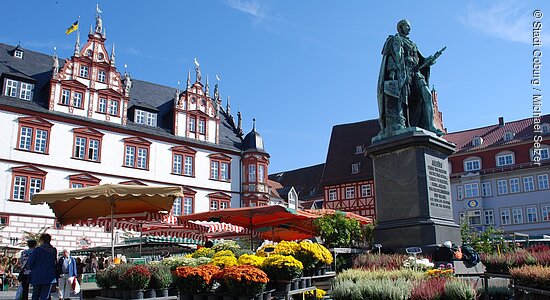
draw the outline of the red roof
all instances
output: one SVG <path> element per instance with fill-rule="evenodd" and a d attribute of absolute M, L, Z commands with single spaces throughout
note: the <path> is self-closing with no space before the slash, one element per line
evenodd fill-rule
<path fill-rule="evenodd" d="M 534 133 L 533 126 L 533 117 L 525 119 L 514 121 L 502 125 L 497 124 L 484 127 L 451 133 L 443 136 L 443 138 L 452 143 L 456 144 L 456 149 L 455 153 L 473 151 L 488 148 L 494 146 L 500 146 L 513 144 L 528 140 L 533 140 Z M 478 146 L 473 147 L 472 140 L 476 137 L 482 138 L 482 143 Z M 515 136 L 510 140 L 504 142 L 504 136 L 506 132 L 512 132 Z M 545 115 L 541 117 L 541 124 L 546 123 L 550 123 L 550 115 Z"/>

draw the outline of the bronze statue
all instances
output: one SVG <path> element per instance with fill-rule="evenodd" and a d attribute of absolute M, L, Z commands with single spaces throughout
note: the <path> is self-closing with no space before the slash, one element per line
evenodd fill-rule
<path fill-rule="evenodd" d="M 421 55 L 415 43 L 407 37 L 410 31 L 410 23 L 406 20 L 400 20 L 397 25 L 397 34 L 389 36 L 384 45 L 382 52 L 383 57 L 379 76 L 377 93 L 381 131 L 379 135 L 392 135 L 408 127 L 418 127 L 435 133 L 440 136 L 444 133 L 433 125 L 433 105 L 431 93 L 428 86 L 429 81 L 430 67 L 447 47 L 426 58 Z"/>

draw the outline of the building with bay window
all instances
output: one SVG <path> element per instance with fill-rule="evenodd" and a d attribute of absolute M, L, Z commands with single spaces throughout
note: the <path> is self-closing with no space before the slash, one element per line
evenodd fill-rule
<path fill-rule="evenodd" d="M 108 52 L 106 45 L 106 35 L 101 23 L 96 20 L 95 29 L 91 29 L 82 47 L 78 34 L 72 56 L 62 61 L 56 54 L 48 55 L 15 46 L 0 43 L 0 119 L 2 147 L 0 147 L 0 194 L 0 224 L 7 226 L 2 230 L 3 242 L 21 240 L 23 231 L 37 231 L 47 225 L 57 247 L 72 249 L 79 247 L 81 240 L 87 238 L 94 246 L 110 241 L 110 235 L 102 228 L 58 225 L 50 208 L 44 205 L 30 206 L 30 195 L 45 189 L 79 188 L 107 183 L 150 185 L 178 185 L 184 188 L 184 197 L 176 200 L 171 213 L 177 215 L 249 205 L 266 205 L 269 154 L 263 149 L 263 141 L 255 128 L 243 139 L 241 113 L 236 121 L 231 114 L 229 100 L 224 108 L 217 83 L 211 96 L 208 79 L 204 82 L 198 68 L 193 81 L 189 72 L 185 89 L 173 88 L 135 79 L 117 70 L 115 48 Z"/>

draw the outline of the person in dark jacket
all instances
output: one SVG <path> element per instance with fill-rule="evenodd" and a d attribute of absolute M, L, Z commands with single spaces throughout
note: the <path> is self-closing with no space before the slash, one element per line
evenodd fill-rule
<path fill-rule="evenodd" d="M 47 234 L 42 234 L 39 239 L 41 246 L 36 248 L 30 255 L 28 263 L 28 267 L 31 271 L 29 280 L 33 287 L 32 300 L 44 300 L 49 299 L 51 287 L 56 281 L 56 267 L 57 249 L 51 245 L 51 235 Z"/>

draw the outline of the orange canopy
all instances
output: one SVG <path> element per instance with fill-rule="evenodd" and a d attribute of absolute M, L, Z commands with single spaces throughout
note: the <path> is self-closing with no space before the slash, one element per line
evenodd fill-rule
<path fill-rule="evenodd" d="M 263 206 L 236 208 L 192 214 L 178 217 L 183 221 L 215 221 L 229 223 L 251 229 L 261 231 L 264 238 L 271 239 L 273 235 L 273 228 L 288 240 L 301 239 L 315 236 L 315 229 L 312 220 L 320 216 L 303 211 L 291 209 L 280 205 L 271 205 L 269 206 Z"/>

